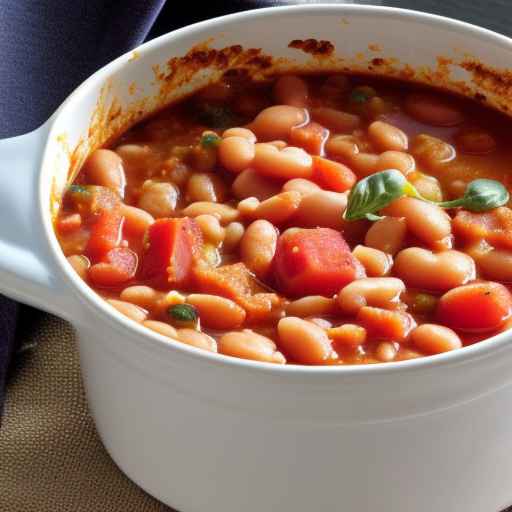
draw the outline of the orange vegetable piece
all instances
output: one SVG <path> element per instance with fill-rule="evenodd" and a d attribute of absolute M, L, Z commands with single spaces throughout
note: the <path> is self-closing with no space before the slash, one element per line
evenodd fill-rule
<path fill-rule="evenodd" d="M 467 241 L 473 242 L 482 239 L 487 240 L 491 245 L 502 246 L 512 249 L 512 210 L 507 207 L 500 207 L 487 212 L 477 213 L 461 210 L 457 213 L 452 222 L 452 228 L 455 235 L 460 237 Z"/>
<path fill-rule="evenodd" d="M 404 312 L 388 310 L 374 307 L 365 306 L 360 309 L 357 315 L 357 321 L 361 323 L 367 330 L 371 337 L 395 341 L 404 341 L 408 336 L 411 330 L 416 327 L 416 323 L 412 316 Z"/>
<path fill-rule="evenodd" d="M 494 282 L 477 282 L 452 289 L 443 295 L 439 301 L 436 313 L 437 319 L 440 323 L 456 330 L 472 332 L 485 331 L 492 331 L 500 328 L 512 314 L 512 296 L 507 288 L 501 284 Z"/>
<path fill-rule="evenodd" d="M 246 321 L 247 323 L 262 321 L 271 313 L 273 309 L 281 305 L 282 300 L 277 294 L 267 292 L 255 279 L 247 268 L 242 262 L 230 265 L 226 265 L 215 268 L 211 268 L 206 266 L 198 266 L 195 271 L 196 282 L 200 290 L 205 293 L 217 294 L 232 300 L 244 308 L 247 314 Z"/>
<path fill-rule="evenodd" d="M 317 156 L 313 156 L 313 180 L 324 189 L 339 192 L 344 192 L 351 188 L 356 183 L 357 178 L 350 168 L 343 164 L 338 162 Z"/>
<path fill-rule="evenodd" d="M 159 219 L 149 227 L 147 236 L 148 244 L 146 251 L 143 257 L 141 276 L 143 280 L 151 282 L 156 286 L 167 286 L 171 284 L 179 286 L 189 286 L 193 280 L 193 269 L 199 260 L 202 243 L 202 235 L 198 224 L 192 219 L 186 217 L 171 219 Z"/>
<path fill-rule="evenodd" d="M 102 261 L 106 256 L 108 252 L 114 248 L 120 243 L 122 226 L 124 219 L 120 212 L 119 208 L 115 208 L 111 210 L 102 210 L 96 217 L 96 221 L 92 224 L 90 237 L 86 247 L 85 254 L 93 261 Z"/>
<path fill-rule="evenodd" d="M 136 273 L 138 261 L 138 257 L 130 248 L 115 248 L 108 252 L 106 257 L 106 261 L 95 264 L 88 269 L 88 276 L 91 282 L 95 285 L 105 287 L 114 287 L 125 283 L 134 277 Z"/>
<path fill-rule="evenodd" d="M 360 277 L 365 277 L 364 269 L 358 261 L 352 255 L 349 247 L 340 233 L 334 229 L 326 228 L 317 228 L 313 229 L 299 229 L 289 230 L 282 234 L 278 240 L 274 261 L 274 268 L 276 287 L 289 296 L 318 295 L 331 296 L 339 291 L 343 286 Z"/>
<path fill-rule="evenodd" d="M 290 134 L 290 141 L 291 145 L 300 147 L 312 155 L 318 155 L 322 154 L 324 144 L 329 136 L 329 130 L 318 123 L 312 121 L 305 125 L 292 128 Z"/>
<path fill-rule="evenodd" d="M 76 230 L 81 227 L 82 223 L 82 219 L 80 213 L 75 213 L 67 215 L 58 218 L 56 225 L 58 232 L 61 234 L 69 233 Z"/>

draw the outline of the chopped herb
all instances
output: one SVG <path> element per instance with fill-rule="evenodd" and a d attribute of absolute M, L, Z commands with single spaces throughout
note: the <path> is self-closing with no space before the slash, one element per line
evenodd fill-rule
<path fill-rule="evenodd" d="M 71 194 L 84 194 L 89 195 L 90 191 L 87 186 L 81 185 L 73 184 L 69 186 L 68 191 Z"/>
<path fill-rule="evenodd" d="M 168 313 L 172 320 L 176 325 L 183 327 L 190 327 L 194 328 L 198 325 L 199 316 L 197 310 L 194 306 L 187 304 L 177 304 L 172 306 L 168 309 Z"/>
<path fill-rule="evenodd" d="M 220 143 L 221 139 L 219 136 L 214 133 L 207 133 L 201 136 L 200 142 L 201 146 L 205 148 L 213 148 L 217 147 Z"/>
<path fill-rule="evenodd" d="M 353 89 L 350 94 L 350 101 L 354 103 L 364 103 L 368 101 L 368 100 L 376 95 L 376 91 L 372 87 L 366 86 L 361 86 Z"/>

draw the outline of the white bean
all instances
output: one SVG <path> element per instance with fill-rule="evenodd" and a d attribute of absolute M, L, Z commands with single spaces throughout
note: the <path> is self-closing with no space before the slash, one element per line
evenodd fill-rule
<path fill-rule="evenodd" d="M 279 346 L 283 348 L 286 354 L 290 355 L 291 359 L 299 363 L 306 364 L 322 364 L 333 355 L 331 344 L 325 330 L 311 322 L 302 319 L 297 317 L 285 317 L 279 321 L 278 326 L 279 340 L 280 338 Z"/>
<path fill-rule="evenodd" d="M 219 339 L 218 346 L 219 352 L 225 355 L 246 359 L 272 363 L 284 364 L 286 360 L 282 354 L 277 351 L 275 343 L 270 339 L 255 332 L 245 328 L 243 331 L 233 332 L 229 332 L 225 334 Z"/>
<path fill-rule="evenodd" d="M 142 192 L 137 206 L 150 214 L 155 218 L 163 218 L 171 216 L 175 211 L 178 198 L 178 191 L 172 184 L 163 182 L 156 182 L 149 180 L 143 183 Z"/>
<path fill-rule="evenodd" d="M 365 278 L 354 281 L 343 288 L 338 295 L 338 302 L 341 309 L 344 313 L 351 315 L 356 314 L 363 306 L 372 306 L 386 309 L 395 308 L 400 304 L 400 296 L 405 290 L 405 284 L 399 279 L 391 277 L 382 277 L 378 278 Z"/>
<path fill-rule="evenodd" d="M 476 273 L 474 260 L 465 253 L 454 250 L 448 250 L 438 253 L 434 253 L 429 250 L 417 247 L 410 247 L 401 251 L 396 257 L 393 269 L 395 274 L 405 282 L 408 286 L 425 290 L 444 291 L 465 284 L 475 278 Z"/>
<path fill-rule="evenodd" d="M 265 220 L 256 220 L 247 227 L 240 244 L 240 256 L 243 263 L 260 279 L 265 279 L 270 270 L 277 246 L 278 233 L 273 224 Z"/>

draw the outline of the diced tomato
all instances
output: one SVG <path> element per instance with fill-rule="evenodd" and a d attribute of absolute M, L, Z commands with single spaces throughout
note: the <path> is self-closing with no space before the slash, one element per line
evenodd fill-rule
<path fill-rule="evenodd" d="M 98 286 L 107 287 L 117 286 L 126 282 L 133 278 L 137 272 L 138 257 L 130 248 L 115 248 L 108 252 L 105 259 L 106 261 L 95 264 L 88 269 L 88 277 L 92 283 Z"/>
<path fill-rule="evenodd" d="M 512 210 L 507 207 L 500 207 L 490 211 L 479 213 L 475 213 L 464 210 L 460 210 L 456 215 L 452 222 L 452 228 L 455 234 L 467 241 L 473 242 L 482 239 L 486 240 L 493 245 L 502 246 L 512 248 Z"/>
<path fill-rule="evenodd" d="M 273 309 L 281 305 L 282 300 L 277 294 L 267 292 L 255 279 L 246 266 L 242 263 L 224 265 L 216 268 L 200 266 L 196 269 L 196 283 L 199 289 L 205 293 L 216 294 L 231 299 L 244 308 L 247 314 L 246 323 L 254 323 L 264 321 L 268 318 Z"/>
<path fill-rule="evenodd" d="M 147 249 L 143 257 L 141 276 L 143 280 L 150 281 L 156 285 L 163 286 L 170 284 L 181 286 L 189 286 L 193 278 L 193 269 L 199 258 L 202 245 L 202 236 L 198 224 L 192 219 L 186 217 L 182 218 L 159 219 L 148 228 Z"/>
<path fill-rule="evenodd" d="M 352 187 L 356 183 L 357 179 L 356 175 L 346 166 L 338 162 L 317 156 L 313 156 L 313 180 L 325 189 L 337 192 L 344 192 Z"/>
<path fill-rule="evenodd" d="M 318 155 L 322 154 L 324 144 L 329 136 L 329 130 L 325 128 L 321 125 L 315 122 L 310 122 L 304 126 L 292 127 L 290 134 L 290 141 L 293 146 L 297 146 L 302 148 L 309 153 L 313 155 Z"/>
<path fill-rule="evenodd" d="M 366 276 L 364 270 L 360 264 L 352 255 L 349 247 L 339 232 L 329 228 L 317 228 L 313 229 L 290 229 L 283 233 L 278 240 L 274 261 L 274 269 L 277 288 L 289 296 L 312 295 L 321 295 L 330 296 L 338 292 L 344 286 L 355 279 Z"/>
<path fill-rule="evenodd" d="M 477 282 L 452 289 L 443 295 L 439 301 L 436 314 L 439 322 L 453 329 L 470 332 L 492 331 L 501 327 L 512 314 L 512 296 L 506 287 L 501 284 L 493 282 Z"/>
<path fill-rule="evenodd" d="M 61 234 L 69 233 L 77 230 L 81 226 L 82 222 L 81 215 L 78 213 L 72 213 L 74 214 L 65 215 L 58 218 L 56 225 L 58 232 Z"/>
<path fill-rule="evenodd" d="M 86 247 L 85 254 L 93 261 L 103 261 L 109 251 L 116 247 L 119 243 L 121 239 L 121 235 L 123 220 L 123 216 L 118 208 L 101 211 L 97 216 L 95 221 L 92 225 L 91 230 L 90 237 Z"/>
<path fill-rule="evenodd" d="M 99 213 L 105 210 L 117 209 L 120 205 L 120 198 L 118 194 L 109 188 L 101 186 L 72 184 L 68 189 L 65 196 L 65 202 L 72 205 L 85 217 Z"/>
<path fill-rule="evenodd" d="M 416 325 L 416 323 L 412 316 L 404 312 L 389 310 L 374 307 L 365 306 L 358 310 L 357 319 L 367 330 L 372 337 L 395 341 L 404 341 L 408 336 L 410 332 Z"/>

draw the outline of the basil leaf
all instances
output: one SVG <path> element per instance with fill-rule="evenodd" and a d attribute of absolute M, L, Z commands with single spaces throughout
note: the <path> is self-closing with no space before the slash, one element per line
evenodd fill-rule
<path fill-rule="evenodd" d="M 510 197 L 508 190 L 499 182 L 495 180 L 485 179 L 478 179 L 468 183 L 463 197 L 455 200 L 436 203 L 440 206 L 445 208 L 462 207 L 470 211 L 477 212 L 481 212 L 493 209 L 504 205 L 509 201 Z"/>
<path fill-rule="evenodd" d="M 217 135 L 214 133 L 208 133 L 203 135 L 202 134 L 200 141 L 201 146 L 207 148 L 212 147 L 216 147 L 220 144 L 221 138 Z"/>
<path fill-rule="evenodd" d="M 187 304 L 177 304 L 172 306 L 167 310 L 172 319 L 179 322 L 187 322 L 195 323 L 198 318 L 198 313 L 195 307 L 191 305 Z"/>
<path fill-rule="evenodd" d="M 353 89 L 350 94 L 349 100 L 354 103 L 364 103 L 376 95 L 376 90 L 369 86 L 360 86 Z"/>
<path fill-rule="evenodd" d="M 350 101 L 356 103 L 364 103 L 368 100 L 368 96 L 365 92 L 356 90 L 355 90 L 351 93 L 350 97 Z"/>
<path fill-rule="evenodd" d="M 371 220 L 375 219 L 375 213 L 388 205 L 394 200 L 406 195 L 419 195 L 412 185 L 408 183 L 404 175 L 397 170 L 393 169 L 389 169 L 369 176 L 361 180 L 352 188 L 348 198 L 348 202 L 347 207 L 344 213 L 344 219 L 349 221 L 367 218 Z"/>
<path fill-rule="evenodd" d="M 88 195 L 90 194 L 90 190 L 86 186 L 82 185 L 73 184 L 68 187 L 68 192 L 72 194 L 77 194 Z"/>

